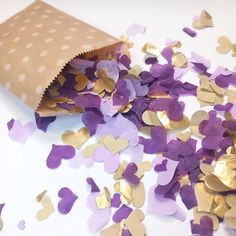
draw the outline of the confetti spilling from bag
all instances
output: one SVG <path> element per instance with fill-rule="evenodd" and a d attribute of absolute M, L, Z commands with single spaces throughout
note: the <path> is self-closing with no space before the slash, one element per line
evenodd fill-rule
<path fill-rule="evenodd" d="M 114 186 L 98 186 L 92 176 L 86 179 L 90 191 L 86 203 L 91 213 L 87 223 L 88 228 L 95 233 L 101 231 L 102 236 L 130 235 L 137 236 L 148 235 L 144 224 L 145 212 L 185 221 L 187 210 L 193 210 L 193 219 L 190 223 L 192 234 L 211 236 L 223 220 L 230 229 L 236 229 L 236 92 L 228 87 L 236 84 L 236 72 L 220 67 L 210 73 L 210 61 L 192 51 L 190 58 L 181 51 L 181 42 L 173 41 L 161 50 L 153 44 L 146 42 L 141 50 L 146 54 L 145 62 L 148 69 L 143 69 L 138 65 L 132 65 L 128 51 L 124 48 L 118 53 L 107 53 L 102 60 L 97 56 L 89 53 L 78 56 L 65 67 L 57 79 L 47 90 L 43 101 L 48 108 L 59 108 L 72 112 L 82 112 L 83 127 L 76 130 L 67 130 L 61 135 L 63 144 L 53 144 L 46 163 L 48 168 L 56 169 L 66 160 L 71 168 L 79 168 L 82 164 L 89 168 L 95 165 L 103 165 L 104 170 L 114 181 Z M 66 186 L 58 191 L 58 211 L 63 214 L 68 214 L 79 197 Z M 46 220 L 55 210 L 46 190 L 36 197 L 42 208 L 37 214 L 38 221 Z M 213 27 L 212 16 L 204 9 L 200 15 L 194 18 L 192 25 L 196 30 Z M 219 45 L 216 50 L 223 54 L 231 52 L 235 55 L 235 46 L 227 37 L 223 36 L 218 39 Z M 189 117 L 185 114 L 185 109 L 188 104 L 182 101 L 183 96 L 192 97 L 198 101 L 201 109 L 197 110 Z M 36 123 L 38 128 L 46 132 L 48 126 L 55 118 L 42 118 L 36 113 Z M 145 32 L 145 26 L 134 24 L 127 29 L 127 36 L 132 37 Z M 153 170 L 156 178 L 150 189 L 146 189 L 143 179 Z M 12 129 L 16 133 L 10 136 L 16 137 L 20 129 L 27 129 L 20 124 L 15 128 L 16 120 L 8 122 L 9 133 Z M 190 71 L 194 72 L 196 83 L 184 82 L 180 79 Z M 191 37 L 196 37 L 197 33 L 186 26 L 183 31 Z M 132 48 L 132 43 L 123 35 L 122 40 L 127 48 Z M 181 208 L 176 200 L 179 195 L 185 207 Z M 16 139 L 24 143 L 28 136 Z M 86 144 L 89 139 L 93 138 L 93 144 Z M 23 229 L 24 225 L 21 221 L 19 228 Z M 131 159 L 123 159 L 125 154 Z M 113 223 L 107 226 L 111 218 Z M 147 209 L 142 208 L 147 202 Z M 202 109 L 207 106 L 208 112 Z"/>

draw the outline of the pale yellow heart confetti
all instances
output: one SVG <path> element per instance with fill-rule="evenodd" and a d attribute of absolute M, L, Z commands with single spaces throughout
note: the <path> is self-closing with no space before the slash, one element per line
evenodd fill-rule
<path fill-rule="evenodd" d="M 159 49 L 154 45 L 150 43 L 146 42 L 148 43 L 145 43 L 141 49 L 142 52 L 150 54 L 154 56 L 157 56 L 158 57 L 161 53 Z"/>
<path fill-rule="evenodd" d="M 85 127 L 84 127 L 80 129 L 76 132 L 76 133 L 72 131 L 66 131 L 62 136 L 62 141 L 66 144 L 72 145 L 78 149 L 89 139 L 90 135 L 90 134 L 89 130 Z"/>
<path fill-rule="evenodd" d="M 47 219 L 49 216 L 55 212 L 55 209 L 51 201 L 50 197 L 46 195 L 47 191 L 45 191 L 43 192 L 36 197 L 36 201 L 40 202 L 42 206 L 42 209 L 38 211 L 36 217 L 39 221 L 43 221 Z"/>
<path fill-rule="evenodd" d="M 109 150 L 110 150 L 113 155 L 118 153 L 124 150 L 128 147 L 129 144 L 127 139 L 123 138 L 121 138 L 115 139 L 112 135 L 109 135 L 105 136 L 102 140 L 102 141 L 105 147 Z"/>
<path fill-rule="evenodd" d="M 142 119 L 145 124 L 155 126 L 160 126 L 161 124 L 159 120 L 156 112 L 147 110 L 142 114 Z"/>
<path fill-rule="evenodd" d="M 192 26 L 196 29 L 204 29 L 208 27 L 213 27 L 213 21 L 211 15 L 205 10 L 203 10 L 200 15 L 200 16 L 193 20 Z"/>
<path fill-rule="evenodd" d="M 217 46 L 216 50 L 218 53 L 225 54 L 229 53 L 232 49 L 233 45 L 231 41 L 225 36 L 220 36 L 222 37 L 219 37 L 217 41 L 219 45 L 220 46 Z"/>
<path fill-rule="evenodd" d="M 175 67 L 185 68 L 187 67 L 188 61 L 185 55 L 184 54 L 180 52 L 176 52 L 172 57 L 172 65 L 177 66 Z"/>

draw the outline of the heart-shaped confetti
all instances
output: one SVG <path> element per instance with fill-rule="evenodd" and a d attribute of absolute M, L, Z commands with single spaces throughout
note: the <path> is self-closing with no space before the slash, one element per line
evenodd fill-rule
<path fill-rule="evenodd" d="M 110 150 L 113 155 L 118 153 L 122 151 L 128 147 L 128 143 L 127 139 L 123 138 L 120 138 L 116 139 L 112 136 L 110 135 L 103 137 L 103 143 L 108 150 Z"/>
<path fill-rule="evenodd" d="M 220 36 L 222 37 L 219 37 L 217 41 L 219 45 L 217 46 L 216 50 L 218 53 L 225 54 L 229 53 L 232 49 L 233 45 L 231 41 L 225 36 Z"/>
<path fill-rule="evenodd" d="M 139 184 L 140 180 L 140 179 L 135 175 L 138 170 L 138 168 L 136 164 L 134 163 L 129 163 L 128 166 L 127 166 L 122 174 L 123 177 L 129 182 L 135 185 Z"/>
<path fill-rule="evenodd" d="M 9 130 L 9 132 L 8 134 L 11 139 L 16 142 L 18 142 L 22 144 L 25 144 L 29 137 L 33 135 L 33 134 L 36 130 L 36 126 L 33 122 L 29 122 L 25 124 L 22 124 L 20 120 L 16 120 L 12 119 L 9 123 L 12 125 L 8 126 Z"/>
<path fill-rule="evenodd" d="M 90 135 L 90 133 L 88 129 L 84 127 L 76 132 L 70 131 L 66 131 L 62 136 L 62 141 L 66 144 L 76 147 L 78 149 L 89 139 Z"/>
<path fill-rule="evenodd" d="M 194 18 L 192 25 L 194 28 L 199 30 L 200 29 L 204 29 L 208 27 L 213 27 L 213 21 L 211 15 L 205 10 L 203 10 L 200 15 L 200 16 Z"/>
<path fill-rule="evenodd" d="M 71 191 L 68 187 L 63 187 L 65 188 L 60 189 L 58 193 L 58 195 L 61 199 L 58 204 L 58 211 L 62 214 L 68 214 L 71 210 L 75 202 L 78 198 L 78 196 Z"/>
<path fill-rule="evenodd" d="M 45 220 L 51 215 L 55 212 L 55 210 L 50 198 L 47 194 L 47 191 L 44 191 L 38 195 L 36 199 L 40 204 L 41 202 L 42 208 L 42 209 L 38 211 L 36 217 L 39 221 L 43 221 Z"/>
<path fill-rule="evenodd" d="M 17 225 L 20 230 L 24 230 L 25 228 L 25 223 L 27 223 L 23 220 L 22 220 L 17 224 L 19 225 Z"/>
<path fill-rule="evenodd" d="M 75 151 L 74 147 L 67 145 L 57 145 L 53 144 L 52 147 L 51 151 L 47 159 L 47 164 L 48 168 L 53 169 L 57 168 L 60 166 L 62 159 L 68 160 L 74 157 L 75 155 Z"/>
<path fill-rule="evenodd" d="M 138 33 L 140 34 L 144 34 L 145 32 L 145 27 L 142 25 L 140 25 L 135 23 L 133 24 L 127 29 L 126 33 L 129 37 L 133 37 L 137 35 Z"/>

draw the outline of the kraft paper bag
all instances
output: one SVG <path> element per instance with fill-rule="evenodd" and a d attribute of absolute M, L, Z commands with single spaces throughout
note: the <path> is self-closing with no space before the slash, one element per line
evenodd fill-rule
<path fill-rule="evenodd" d="M 49 116 L 67 113 L 69 112 L 58 107 L 52 108 L 45 106 L 45 92 L 49 87 L 58 77 L 63 69 L 73 58 L 87 54 L 87 57 L 96 55 L 102 59 L 104 55 L 108 52 L 117 50 L 121 44 L 120 40 L 92 26 L 69 15 L 41 1 L 38 0 L 0 25 L 0 84 L 8 89 L 34 110 L 40 113 L 41 116 Z"/>

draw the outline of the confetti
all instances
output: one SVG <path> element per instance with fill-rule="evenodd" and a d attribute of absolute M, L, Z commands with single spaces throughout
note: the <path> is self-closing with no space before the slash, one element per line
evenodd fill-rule
<path fill-rule="evenodd" d="M 63 133 L 62 137 L 62 141 L 66 144 L 76 147 L 78 149 L 89 139 L 90 135 L 90 133 L 88 129 L 84 127 L 80 129 L 79 129 L 76 133 L 72 131 L 67 131 Z"/>
<path fill-rule="evenodd" d="M 33 134 L 36 130 L 36 127 L 34 123 L 33 122 L 29 122 L 25 124 L 21 124 L 23 123 L 19 120 L 16 120 L 12 119 L 12 120 L 8 122 L 8 126 L 9 132 L 8 134 L 10 138 L 14 141 L 22 144 L 22 145 L 26 143 L 26 142 Z"/>
<path fill-rule="evenodd" d="M 112 219 L 113 219 L 114 222 L 119 223 L 123 220 L 126 219 L 127 219 L 127 218 L 130 214 L 132 211 L 133 210 L 129 207 L 125 205 L 122 205 L 114 214 Z"/>
<path fill-rule="evenodd" d="M 2 230 L 4 225 L 3 223 L 2 216 L 1 218 L 2 211 L 5 205 L 4 203 L 2 204 L 0 204 L 0 232 Z"/>
<path fill-rule="evenodd" d="M 145 27 L 142 25 L 140 25 L 135 23 L 133 24 L 127 29 L 126 33 L 129 37 L 133 37 L 137 35 L 138 34 L 144 34 L 145 32 Z"/>
<path fill-rule="evenodd" d="M 139 184 L 140 180 L 138 176 L 135 175 L 138 170 L 138 168 L 136 164 L 134 163 L 129 163 L 122 174 L 122 175 L 126 180 L 132 184 L 136 185 Z"/>
<path fill-rule="evenodd" d="M 225 36 L 220 36 L 217 41 L 218 42 L 218 46 L 216 47 L 216 51 L 221 54 L 226 54 L 230 52 L 232 52 L 232 56 L 235 57 L 236 55 L 236 49 L 235 44 L 234 44 Z"/>
<path fill-rule="evenodd" d="M 78 198 L 78 196 L 73 193 L 69 188 L 65 187 L 61 189 L 60 189 L 58 193 L 58 197 L 62 198 L 61 199 L 58 204 L 58 211 L 62 214 L 68 214 L 71 210 L 75 202 Z"/>
<path fill-rule="evenodd" d="M 187 27 L 185 27 L 182 29 L 183 31 L 184 32 L 188 35 L 193 38 L 197 36 L 197 32 L 196 32 L 193 30 Z"/>
<path fill-rule="evenodd" d="M 134 207 L 139 208 L 141 208 L 143 205 L 145 201 L 145 188 L 143 183 L 141 181 L 138 185 L 134 186 L 132 186 L 132 202 L 134 206 Z"/>
<path fill-rule="evenodd" d="M 213 27 L 213 23 L 211 15 L 205 10 L 203 10 L 200 15 L 200 16 L 195 17 L 192 24 L 193 28 L 198 29 L 196 30 L 204 29 L 208 27 Z"/>
<path fill-rule="evenodd" d="M 103 138 L 103 143 L 106 148 L 111 151 L 112 155 L 116 154 L 122 151 L 128 147 L 128 140 L 124 138 L 120 138 L 116 139 L 112 136 L 108 135 Z"/>
<path fill-rule="evenodd" d="M 160 56 L 161 53 L 160 50 L 158 50 L 156 46 L 150 43 L 145 43 L 142 48 L 141 50 L 145 53 L 150 54 L 154 56 L 158 56 L 156 57 Z"/>
<path fill-rule="evenodd" d="M 86 180 L 87 184 L 91 186 L 91 193 L 96 192 L 100 192 L 100 190 L 94 181 L 91 177 L 88 177 Z"/>
<path fill-rule="evenodd" d="M 40 116 L 36 111 L 35 114 L 35 118 L 36 124 L 38 129 L 42 130 L 43 132 L 47 132 L 47 130 L 50 124 L 56 120 L 56 116 L 48 117 L 40 117 Z"/>
<path fill-rule="evenodd" d="M 42 209 L 38 211 L 36 217 L 39 221 L 43 221 L 45 220 L 51 215 L 55 212 L 55 210 L 50 198 L 47 194 L 47 190 L 45 190 L 36 197 L 36 201 L 42 204 Z"/>
<path fill-rule="evenodd" d="M 197 201 L 195 195 L 195 193 L 193 189 L 190 185 L 185 185 L 181 187 L 180 191 L 180 195 L 183 202 L 188 210 L 193 208 L 197 206 Z"/>
<path fill-rule="evenodd" d="M 107 208 L 101 209 L 98 208 L 96 202 L 96 197 L 99 196 L 99 193 L 92 193 L 88 196 L 87 201 L 87 205 L 89 209 L 93 212 L 91 216 L 89 218 L 87 223 L 88 229 L 89 229 L 93 232 L 97 232 L 101 230 L 104 226 L 106 226 L 110 219 L 111 215 L 111 208 Z"/>
<path fill-rule="evenodd" d="M 74 157 L 75 155 L 75 151 L 74 147 L 67 145 L 57 145 L 53 144 L 51 150 L 50 154 L 49 154 L 46 163 L 47 161 L 47 167 L 51 169 L 54 169 L 59 167 L 61 163 L 62 159 L 68 160 Z"/>
<path fill-rule="evenodd" d="M 211 61 L 192 51 L 190 57 L 181 51 L 181 41 L 168 39 L 165 48 L 160 49 L 147 41 L 140 50 L 145 54 L 144 65 L 133 64 L 128 49 L 134 45 L 126 35 L 120 38 L 124 44 L 119 46 L 116 51 L 104 50 L 101 54 L 93 51 L 77 56 L 68 63 L 46 91 L 42 104 L 54 114 L 81 113 L 83 127 L 76 131 L 66 130 L 61 137 L 64 145 L 53 144 L 46 162 L 48 168 L 53 169 L 58 168 L 64 158 L 71 168 L 102 166 L 112 182 L 113 188 L 108 187 L 99 188 L 93 176 L 86 178 L 88 189 L 87 206 L 91 211 L 87 224 L 89 230 L 103 235 L 142 236 L 147 235 L 144 223 L 145 215 L 141 209 L 147 202 L 147 213 L 167 216 L 184 222 L 186 218 L 185 209 L 178 206 L 179 196 L 187 209 L 193 211 L 193 219 L 190 223 L 192 234 L 210 235 L 219 228 L 219 224 L 224 221 L 228 228 L 236 229 L 235 220 L 236 158 L 236 93 L 232 88 L 236 83 L 236 72 L 220 66 L 212 70 Z M 24 144 L 36 128 L 34 123 L 22 125 L 20 121 L 12 119 L 7 125 L 10 137 Z M 69 214 L 79 197 L 67 187 L 58 190 L 58 211 L 62 214 Z M 43 207 L 37 212 L 37 219 L 41 221 L 46 219 L 56 210 L 45 190 L 36 199 Z M 197 30 L 213 27 L 213 19 L 207 11 L 203 10 L 200 15 L 194 18 L 192 26 Z M 225 36 L 220 36 L 216 51 L 222 54 L 232 53 L 232 57 L 236 55 L 235 43 Z M 36 112 L 35 117 L 37 128 L 45 132 L 56 117 L 41 117 Z M 134 23 L 126 32 L 128 36 L 132 37 L 145 32 L 145 27 Z M 155 175 L 151 189 L 146 192 L 145 178 L 152 170 Z M 197 99 L 200 109 L 192 108 L 190 118 L 186 115 L 192 104 L 189 98 Z M 185 26 L 182 31 L 191 37 L 197 37 L 197 32 Z M 189 75 L 196 77 L 197 86 L 187 81 Z M 23 220 L 18 227 L 24 228 Z M 112 217 L 113 222 L 106 226 Z"/>
<path fill-rule="evenodd" d="M 22 220 L 17 224 L 19 225 L 17 225 L 20 230 L 24 230 L 25 228 L 25 223 L 27 223 L 23 220 Z"/>
<path fill-rule="evenodd" d="M 229 210 L 225 212 L 224 216 L 224 220 L 227 225 L 231 228 L 236 229 L 236 225 L 235 221 L 236 215 L 235 211 L 236 205 L 235 203 L 236 197 L 234 194 L 230 194 L 226 196 L 226 201 L 230 208 Z"/>
<path fill-rule="evenodd" d="M 144 213 L 139 209 L 134 209 L 130 214 L 127 219 L 124 220 L 124 223 L 127 227 L 131 235 L 140 236 L 144 236 L 146 234 L 146 230 L 144 224 L 142 222 L 144 219 Z"/>

